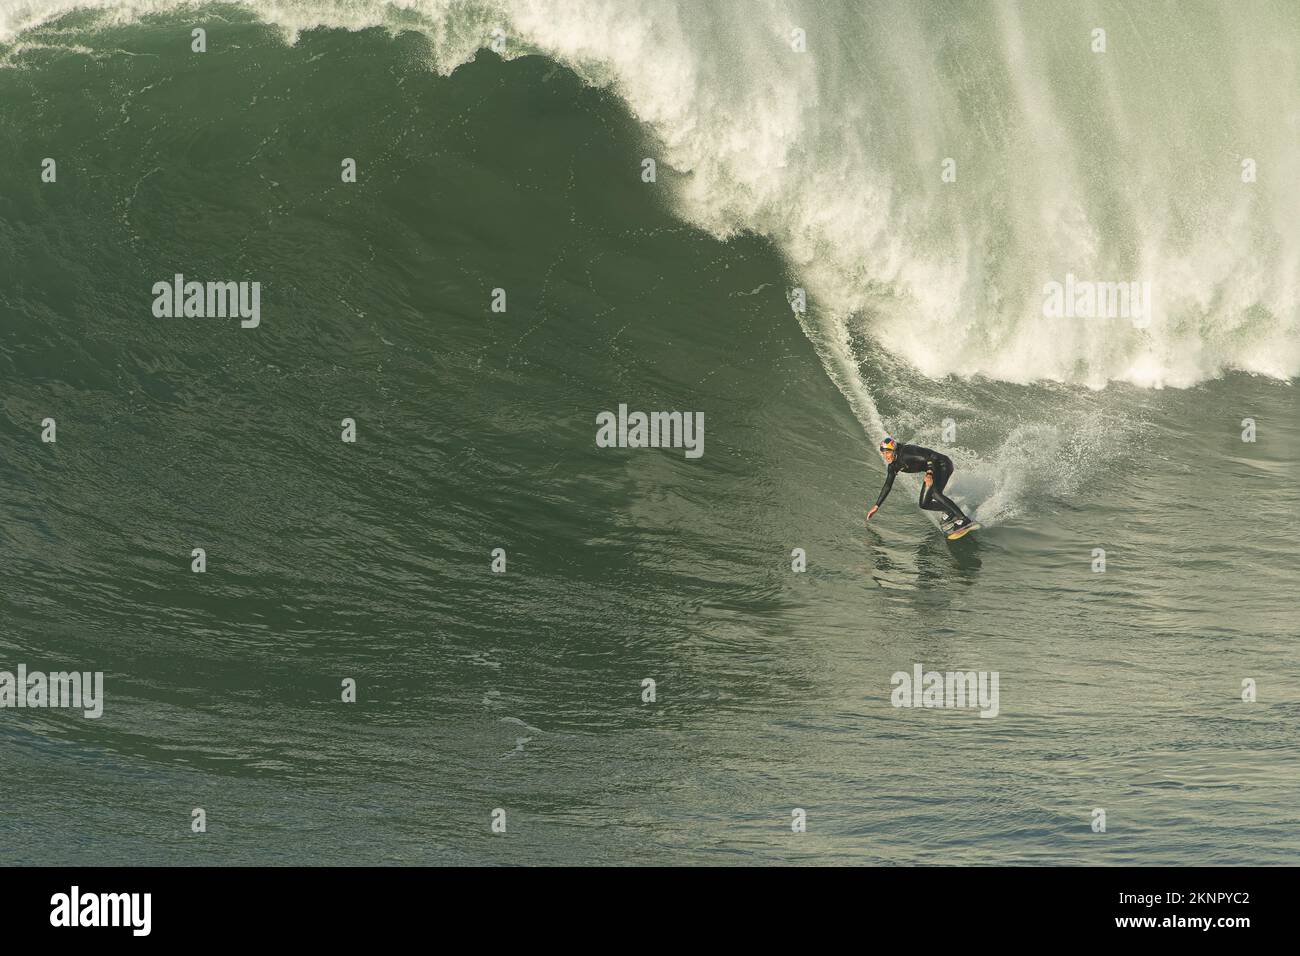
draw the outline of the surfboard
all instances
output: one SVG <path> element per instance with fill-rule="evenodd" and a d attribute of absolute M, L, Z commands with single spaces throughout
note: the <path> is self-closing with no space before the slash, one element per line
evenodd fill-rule
<path fill-rule="evenodd" d="M 952 541 L 957 540 L 974 531 L 982 527 L 978 522 L 971 520 L 970 522 L 959 529 L 953 531 L 953 526 L 951 522 L 943 524 L 940 529 L 948 540 Z"/>

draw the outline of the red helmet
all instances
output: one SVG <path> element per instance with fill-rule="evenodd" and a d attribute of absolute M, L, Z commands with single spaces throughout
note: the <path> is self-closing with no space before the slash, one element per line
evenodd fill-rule
<path fill-rule="evenodd" d="M 895 439 L 889 436 L 885 436 L 879 443 L 878 450 L 882 453 L 889 451 L 897 453 L 899 444 Z"/>

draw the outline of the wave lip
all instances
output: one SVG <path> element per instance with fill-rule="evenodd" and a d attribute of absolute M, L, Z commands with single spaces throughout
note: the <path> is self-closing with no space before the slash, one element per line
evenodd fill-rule
<path fill-rule="evenodd" d="M 1290 145 L 1300 124 L 1300 24 L 1261 7 L 1245 17 L 1214 8 L 1148 10 L 1107 25 L 1107 52 L 1089 49 L 1093 16 L 1063 4 L 1003 4 L 994 18 L 978 10 L 812 2 L 758 8 L 748 0 L 630 5 L 600 0 L 371 0 L 288 0 L 270 6 L 239 0 L 236 5 L 283 31 L 288 41 L 311 28 L 418 30 L 430 39 L 436 69 L 447 73 L 471 59 L 497 29 L 508 35 L 505 56 L 542 53 L 618 94 L 657 141 L 661 161 L 682 173 L 673 198 L 680 216 L 722 238 L 747 230 L 775 242 L 825 312 L 808 331 L 834 346 L 845 320 L 864 321 L 878 346 L 929 377 L 979 375 L 1001 381 L 1186 387 L 1235 369 L 1282 379 L 1300 376 L 1300 190 L 1300 157 Z M 1158 307 L 1143 328 L 1121 322 L 1052 320 L 1043 316 L 1044 287 L 1066 275 L 1151 283 Z M 206 5 L 192 0 L 11 0 L 0 7 L 0 39 L 8 44 L 74 10 L 94 10 L 99 24 L 117 25 L 168 12 L 199 14 Z M 793 48 L 796 28 L 807 35 L 806 53 Z M 1050 41 L 1063 36 L 1085 37 L 1074 48 Z"/>

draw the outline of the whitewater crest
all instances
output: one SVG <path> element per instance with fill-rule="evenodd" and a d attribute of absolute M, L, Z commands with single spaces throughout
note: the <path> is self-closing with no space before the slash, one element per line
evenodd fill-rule
<path fill-rule="evenodd" d="M 865 6 L 805 1 L 767 7 L 743 0 L 636 4 L 591 0 L 316 0 L 268 5 L 242 0 L 249 13 L 281 29 L 289 42 L 311 28 L 414 30 L 428 36 L 437 70 L 450 72 L 489 45 L 507 57 L 539 53 L 616 92 L 657 141 L 662 161 L 683 174 L 673 199 L 680 216 L 723 238 L 744 230 L 771 237 L 811 295 L 814 316 L 801 321 L 843 389 L 846 370 L 837 352 L 846 320 L 865 321 L 875 343 L 926 376 L 973 375 L 1009 382 L 1056 381 L 1103 387 L 1111 381 L 1184 388 L 1234 368 L 1287 380 L 1300 374 L 1300 158 L 1292 145 L 1300 123 L 1300 23 L 1279 9 L 1241 18 L 1225 7 L 1150 11 L 1108 24 L 1105 51 L 1090 44 L 1096 16 L 1072 5 L 998 4 L 996 14 L 917 2 L 882 29 Z M 204 4 L 190 0 L 2 0 L 0 43 L 50 43 L 42 30 L 68 33 L 59 42 L 93 47 L 93 28 L 59 31 L 58 18 L 74 10 L 97 10 L 95 24 L 112 26 L 178 10 L 196 16 Z M 1149 283 L 1158 306 L 1142 324 L 1067 320 L 1043 315 L 1042 287 L 1067 274 Z"/>

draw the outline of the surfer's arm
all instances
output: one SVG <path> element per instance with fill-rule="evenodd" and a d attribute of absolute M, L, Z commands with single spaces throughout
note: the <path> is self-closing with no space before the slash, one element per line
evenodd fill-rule
<path fill-rule="evenodd" d="M 868 514 L 868 518 L 878 510 L 883 503 L 890 492 L 895 478 L 896 470 L 892 467 L 888 467 L 884 484 L 876 502 Z"/>

